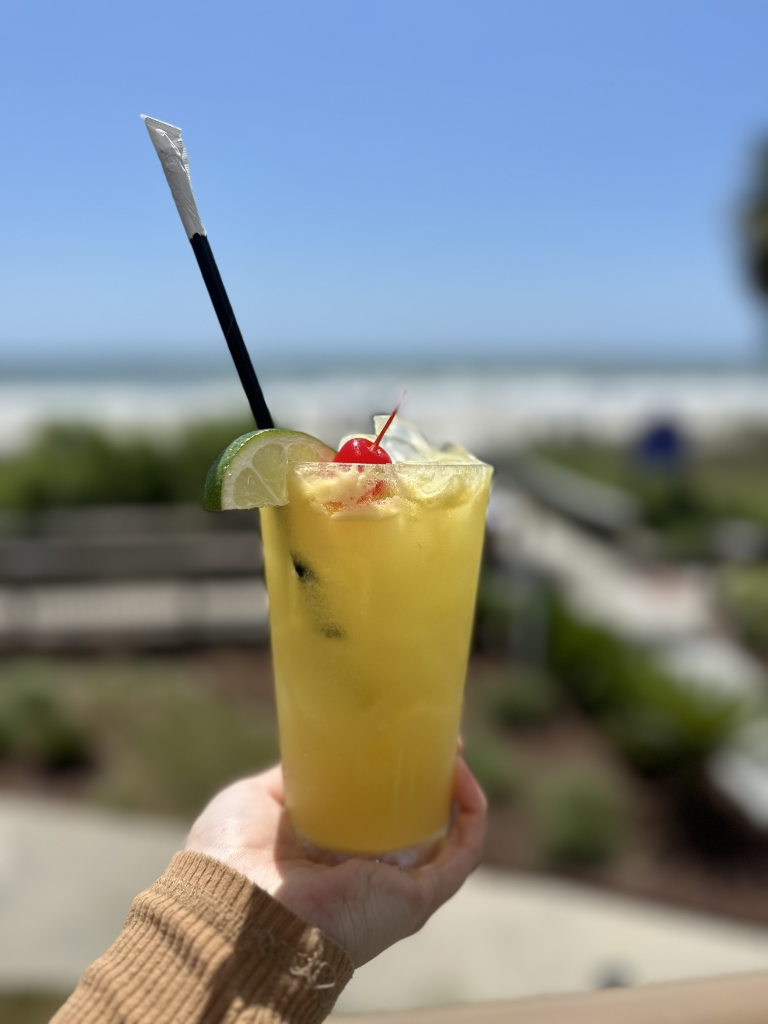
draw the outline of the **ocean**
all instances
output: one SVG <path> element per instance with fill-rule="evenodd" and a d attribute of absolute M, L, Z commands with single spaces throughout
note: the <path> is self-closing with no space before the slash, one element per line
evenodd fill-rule
<path fill-rule="evenodd" d="M 460 364 L 420 367 L 393 364 L 386 366 L 272 369 L 262 375 L 263 388 L 276 422 L 318 436 L 332 445 L 349 432 L 370 430 L 371 415 L 390 410 L 407 388 L 402 415 L 418 424 L 433 443 L 454 440 L 484 454 L 538 440 L 579 436 L 626 442 L 648 423 L 661 418 L 674 420 L 694 438 L 712 438 L 737 429 L 768 428 L 768 374 L 763 367 L 646 369 L 523 367 L 506 364 Z M 247 419 L 248 408 L 235 375 L 225 369 L 186 368 L 183 377 L 137 368 L 114 372 L 37 376 L 30 374 L 0 375 L 0 452 L 7 453 L 23 448 L 44 424 L 81 422 L 98 425 L 113 433 L 139 432 L 160 438 L 171 436 L 188 424 L 201 421 Z"/>

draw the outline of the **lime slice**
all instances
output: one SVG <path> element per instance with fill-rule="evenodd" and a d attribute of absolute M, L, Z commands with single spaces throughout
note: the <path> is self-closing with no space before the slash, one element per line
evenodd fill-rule
<path fill-rule="evenodd" d="M 288 503 L 287 484 L 287 468 L 289 462 L 331 462 L 336 452 L 309 434 L 281 429 L 265 429 L 245 434 L 233 441 L 218 457 L 210 469 L 206 480 L 204 505 L 207 510 L 214 511 L 284 505 Z"/>

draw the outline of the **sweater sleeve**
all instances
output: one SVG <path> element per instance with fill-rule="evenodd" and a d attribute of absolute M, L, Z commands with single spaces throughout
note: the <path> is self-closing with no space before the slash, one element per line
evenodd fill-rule
<path fill-rule="evenodd" d="M 175 855 L 163 877 L 134 900 L 123 931 L 111 948 L 85 972 L 72 996 L 57 1013 L 51 1024 L 251 1024 L 317 1024 L 327 1016 L 353 972 L 352 960 L 342 948 L 240 874 L 202 854 L 185 852 Z"/>

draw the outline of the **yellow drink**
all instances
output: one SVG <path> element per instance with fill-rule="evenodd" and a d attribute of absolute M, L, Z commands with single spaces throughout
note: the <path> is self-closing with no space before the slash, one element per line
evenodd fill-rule
<path fill-rule="evenodd" d="M 288 809 L 299 834 L 320 849 L 350 854 L 380 855 L 430 844 L 446 831 L 491 469 L 482 463 L 367 465 L 295 463 L 288 468 L 289 504 L 261 510 L 281 746 Z"/>

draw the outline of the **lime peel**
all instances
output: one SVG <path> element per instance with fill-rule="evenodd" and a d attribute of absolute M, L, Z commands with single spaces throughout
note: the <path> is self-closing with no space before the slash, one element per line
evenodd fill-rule
<path fill-rule="evenodd" d="M 334 450 L 310 435 L 290 430 L 273 428 L 247 433 L 231 442 L 218 457 L 210 468 L 206 481 L 204 506 L 208 511 L 215 511 L 284 505 L 288 503 L 287 480 L 288 464 L 292 462 L 330 462 L 336 454 Z"/>

